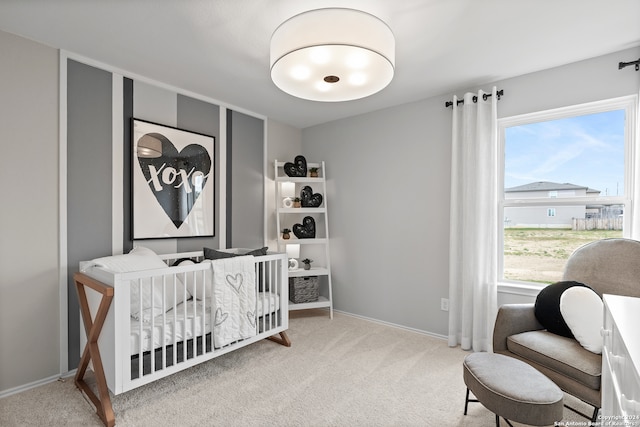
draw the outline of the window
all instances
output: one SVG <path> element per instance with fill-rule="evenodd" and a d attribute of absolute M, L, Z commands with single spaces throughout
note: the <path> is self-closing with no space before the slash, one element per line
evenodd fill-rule
<path fill-rule="evenodd" d="M 499 232 L 501 244 L 500 270 L 502 282 L 521 282 L 547 284 L 561 280 L 566 260 L 576 248 L 591 241 L 604 238 L 630 236 L 631 213 L 633 190 L 635 124 L 637 96 L 629 96 L 615 99 L 502 119 L 498 120 L 500 145 L 504 161 L 501 178 L 504 191 L 499 208 L 504 220 Z"/>

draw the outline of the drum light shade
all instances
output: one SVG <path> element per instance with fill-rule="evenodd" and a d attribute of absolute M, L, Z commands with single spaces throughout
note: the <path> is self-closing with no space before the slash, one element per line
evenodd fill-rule
<path fill-rule="evenodd" d="M 387 86 L 393 78 L 395 65 L 395 38 L 390 28 L 382 21 L 373 15 L 357 10 L 341 8 L 329 8 L 308 11 L 295 16 L 281 24 L 272 35 L 270 55 L 271 77 L 276 86 L 285 92 L 297 97 L 313 101 L 336 102 L 359 99 L 374 94 Z"/>

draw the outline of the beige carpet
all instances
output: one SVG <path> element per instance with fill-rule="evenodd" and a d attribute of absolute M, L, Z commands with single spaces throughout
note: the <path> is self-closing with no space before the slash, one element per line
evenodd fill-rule
<path fill-rule="evenodd" d="M 461 426 L 487 427 L 496 425 L 494 415 L 478 403 L 470 403 L 468 416 L 463 416 L 465 388 L 462 378 L 462 362 L 467 353 L 457 348 L 449 348 L 444 340 L 339 314 L 331 321 L 325 311 L 292 312 L 289 334 L 293 344 L 290 349 L 269 341 L 257 343 L 138 389 L 112 397 L 117 426 Z M 101 426 L 95 410 L 74 386 L 71 378 L 0 399 L 0 426 Z M 565 419 L 585 423 L 584 419 L 565 409 Z M 587 405 L 570 400 L 587 412 Z"/>

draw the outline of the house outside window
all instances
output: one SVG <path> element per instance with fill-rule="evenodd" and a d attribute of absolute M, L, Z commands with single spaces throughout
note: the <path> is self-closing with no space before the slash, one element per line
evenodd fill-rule
<path fill-rule="evenodd" d="M 573 251 L 588 242 L 610 237 L 629 237 L 631 224 L 635 147 L 635 125 L 637 96 L 630 96 L 501 119 L 498 122 L 501 155 L 504 159 L 501 177 L 503 191 L 499 206 L 503 219 L 499 232 L 500 240 L 499 272 L 503 283 L 537 284 L 541 286 L 561 280 L 565 263 Z"/>

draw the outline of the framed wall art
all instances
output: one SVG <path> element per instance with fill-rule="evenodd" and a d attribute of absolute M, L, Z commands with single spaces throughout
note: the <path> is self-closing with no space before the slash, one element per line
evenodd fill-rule
<path fill-rule="evenodd" d="M 132 123 L 133 171 L 132 184 L 132 227 L 133 239 L 146 239 L 214 236 L 214 215 L 215 201 L 214 169 L 215 137 L 187 131 L 134 118 Z"/>

